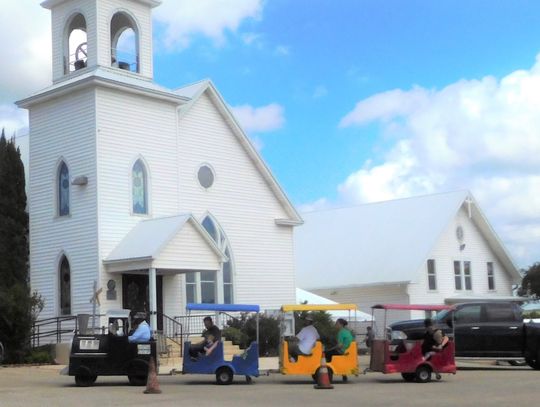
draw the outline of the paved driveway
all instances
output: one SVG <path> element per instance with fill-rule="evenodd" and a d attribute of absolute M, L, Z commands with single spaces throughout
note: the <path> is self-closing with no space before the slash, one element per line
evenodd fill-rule
<path fill-rule="evenodd" d="M 540 372 L 525 368 L 477 367 L 462 369 L 454 376 L 444 376 L 442 381 L 425 384 L 404 383 L 399 375 L 385 375 L 373 373 L 354 378 L 348 383 L 336 383 L 334 390 L 315 390 L 309 379 L 285 377 L 277 374 L 255 379 L 254 384 L 248 385 L 239 377 L 232 386 L 216 386 L 211 376 L 158 376 L 163 395 L 143 395 L 144 388 L 128 386 L 126 378 L 99 378 L 95 386 L 88 388 L 76 388 L 72 377 L 58 375 L 58 368 L 48 367 L 0 368 L 0 407 L 20 407 L 44 406 L 48 407 L 121 406 L 131 407 L 136 406 L 228 406 L 387 406 L 438 406 L 485 406 L 535 405 L 539 394 Z"/>

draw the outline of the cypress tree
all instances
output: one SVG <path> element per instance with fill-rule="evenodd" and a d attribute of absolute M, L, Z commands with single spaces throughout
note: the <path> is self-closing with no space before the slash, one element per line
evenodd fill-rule
<path fill-rule="evenodd" d="M 26 211 L 26 201 L 24 167 L 20 157 L 20 151 L 16 148 L 14 140 L 7 141 L 3 129 L 0 138 L 0 340 L 6 349 L 7 358 L 8 362 L 20 362 L 27 350 L 32 321 L 32 297 L 30 293 L 28 275 L 28 215 Z"/>

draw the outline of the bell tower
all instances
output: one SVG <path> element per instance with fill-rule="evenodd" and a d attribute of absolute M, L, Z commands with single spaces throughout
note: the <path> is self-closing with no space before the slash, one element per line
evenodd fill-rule
<path fill-rule="evenodd" d="M 152 38 L 152 9 L 162 3 L 157 0 L 46 0 L 41 5 L 51 11 L 52 21 L 53 75 L 53 82 L 57 83 L 76 74 L 104 67 L 126 71 L 149 79 L 153 79 Z"/>

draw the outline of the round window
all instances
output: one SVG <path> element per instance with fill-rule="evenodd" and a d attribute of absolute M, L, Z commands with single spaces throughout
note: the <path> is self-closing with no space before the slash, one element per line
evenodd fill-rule
<path fill-rule="evenodd" d="M 209 188 L 213 185 L 214 181 L 214 174 L 212 170 L 209 166 L 205 165 L 204 165 L 199 168 L 198 175 L 198 179 L 201 186 L 205 188 Z"/>

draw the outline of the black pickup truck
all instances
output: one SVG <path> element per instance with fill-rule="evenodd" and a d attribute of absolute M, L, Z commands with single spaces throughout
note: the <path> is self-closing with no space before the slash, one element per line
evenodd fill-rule
<path fill-rule="evenodd" d="M 451 334 L 453 326 L 456 351 L 456 357 L 468 358 L 480 358 L 515 361 L 524 359 L 533 369 L 540 369 L 540 324 L 532 323 L 524 323 L 520 306 L 513 302 L 474 302 L 458 304 L 450 310 L 439 312 L 435 318 L 436 326 L 441 329 L 447 334 Z M 391 325 L 392 337 L 398 339 L 421 339 L 425 333 L 423 320 L 400 321 Z"/>

